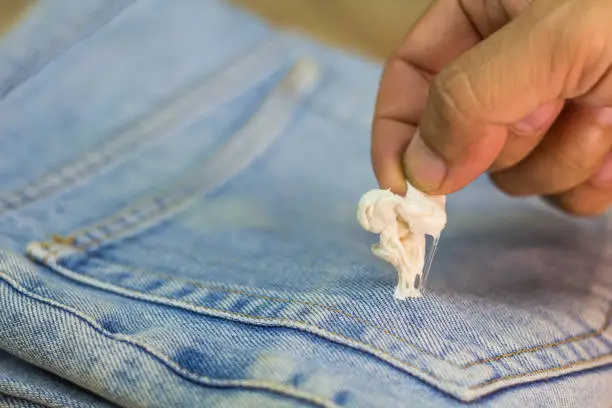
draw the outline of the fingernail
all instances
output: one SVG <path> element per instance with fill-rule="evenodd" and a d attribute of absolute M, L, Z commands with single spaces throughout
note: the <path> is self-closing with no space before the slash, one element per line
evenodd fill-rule
<path fill-rule="evenodd" d="M 599 108 L 597 112 L 596 113 L 597 119 L 600 124 L 606 126 L 612 126 L 612 108 L 608 107 L 602 107 L 604 108 Z"/>
<path fill-rule="evenodd" d="M 404 164 L 406 172 L 410 182 L 416 187 L 422 191 L 427 192 L 439 188 L 447 175 L 447 166 L 443 159 L 431 150 L 423 141 L 420 135 L 418 128 L 413 139 L 410 143 L 404 155 Z"/>
<path fill-rule="evenodd" d="M 591 184 L 597 186 L 608 187 L 612 185 L 612 151 L 606 157 L 603 163 L 597 172 L 590 180 Z"/>
<path fill-rule="evenodd" d="M 543 130 L 546 125 L 550 123 L 553 115 L 557 109 L 558 102 L 552 102 L 541 106 L 518 122 L 513 125 L 512 127 L 515 132 L 521 134 L 532 134 Z"/>

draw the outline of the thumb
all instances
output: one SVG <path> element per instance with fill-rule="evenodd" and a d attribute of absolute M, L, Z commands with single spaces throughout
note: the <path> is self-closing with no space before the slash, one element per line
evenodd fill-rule
<path fill-rule="evenodd" d="M 513 21 L 447 66 L 435 79 L 430 89 L 428 104 L 419 124 L 419 128 L 404 155 L 405 172 L 410 182 L 423 191 L 433 194 L 448 194 L 462 188 L 488 169 L 502 151 L 510 128 L 514 126 L 529 126 L 536 128 L 550 120 L 553 112 L 549 106 L 565 99 L 581 98 L 586 102 L 601 102 L 602 92 L 597 92 L 598 98 L 587 98 L 612 67 L 612 3 L 598 0 L 541 0 L 528 7 Z M 606 94 L 609 101 L 612 89 Z"/>

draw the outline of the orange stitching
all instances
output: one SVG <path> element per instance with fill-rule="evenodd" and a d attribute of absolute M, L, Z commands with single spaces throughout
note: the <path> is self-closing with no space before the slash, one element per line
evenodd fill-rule
<path fill-rule="evenodd" d="M 392 332 L 362 318 L 357 316 L 353 316 L 337 308 L 334 312 L 342 314 L 349 318 L 370 326 L 387 334 L 427 355 L 455 366 L 464 368 L 468 368 L 512 357 L 523 354 L 567 344 L 600 336 L 609 326 L 612 320 L 612 301 L 607 301 L 609 312 L 601 327 L 597 329 L 565 339 L 556 341 L 533 347 L 529 347 L 492 357 L 482 359 L 459 365 L 450 362 L 434 354 L 427 351 Z M 104 241 L 93 238 L 91 242 L 74 247 L 85 252 L 98 243 L 110 240 L 124 232 L 138 227 L 142 222 L 136 222 L 123 228 L 110 235 L 104 237 Z M 301 301 L 283 299 L 279 299 L 278 302 L 293 303 L 301 303 L 312 306 L 316 306 L 333 311 L 330 306 L 323 305 Z M 82 235 L 108 224 L 111 222 L 99 224 L 91 228 L 82 230 L 79 235 Z M 184 281 L 205 288 L 207 287 L 196 282 Z M 179 205 L 182 200 L 174 206 L 169 206 L 162 210 L 168 210 Z M 62 238 L 68 241 L 74 242 L 76 237 Z M 172 279 L 176 278 L 157 274 L 155 275 Z M 254 296 L 247 292 L 239 294 Z M 118 221 L 124 217 L 119 216 Z M 118 266 L 127 267 L 124 264 Z M 156 274 L 147 271 L 146 273 Z M 268 300 L 275 300 L 271 298 Z"/>
<path fill-rule="evenodd" d="M 59 244 L 69 246 L 74 246 L 75 240 L 75 238 L 68 236 L 70 237 L 65 237 L 58 235 L 53 235 L 51 238 L 52 241 Z"/>

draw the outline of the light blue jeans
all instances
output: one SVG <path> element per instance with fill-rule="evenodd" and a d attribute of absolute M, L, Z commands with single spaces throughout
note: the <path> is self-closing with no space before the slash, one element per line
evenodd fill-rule
<path fill-rule="evenodd" d="M 215 0 L 41 0 L 0 44 L 0 407 L 287 407 L 573 407 L 609 408 L 612 403 L 612 330 L 610 326 L 612 290 L 612 228 L 609 217 L 587 220 L 564 217 L 535 200 L 512 200 L 501 195 L 484 178 L 449 199 L 449 221 L 431 270 L 426 297 L 402 302 L 393 299 L 396 272 L 369 252 L 376 237 L 363 231 L 354 219 L 359 195 L 376 186 L 369 163 L 369 128 L 380 69 L 378 65 L 271 29 L 255 18 Z"/>

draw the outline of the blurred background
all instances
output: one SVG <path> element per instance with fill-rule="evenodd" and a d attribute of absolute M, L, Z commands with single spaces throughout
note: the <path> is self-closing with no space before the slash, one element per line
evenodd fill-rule
<path fill-rule="evenodd" d="M 0 0 L 0 36 L 9 28 L 11 24 L 18 20 L 18 19 L 27 8 L 31 4 L 33 4 L 35 0 Z"/>
<path fill-rule="evenodd" d="M 413 23 L 429 4 L 431 0 L 228 0 L 231 2 L 254 12 L 274 24 L 303 32 L 323 42 L 379 59 L 383 59 L 391 52 Z M 0 35 L 8 29 L 36 0 L 0 0 Z"/>

